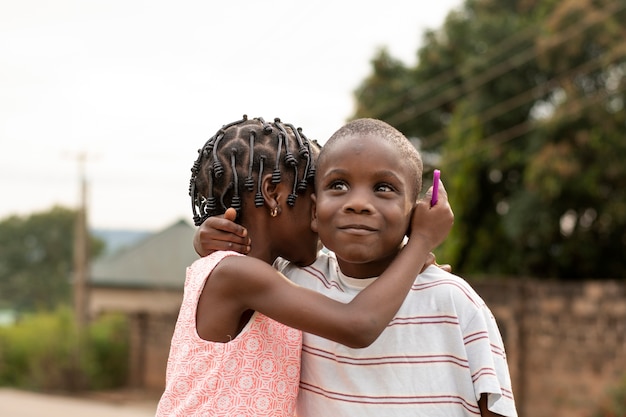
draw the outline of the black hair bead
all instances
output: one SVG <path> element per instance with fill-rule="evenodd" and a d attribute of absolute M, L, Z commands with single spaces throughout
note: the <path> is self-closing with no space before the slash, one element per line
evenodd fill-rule
<path fill-rule="evenodd" d="M 235 209 L 238 212 L 238 214 L 242 207 L 241 200 L 241 199 L 238 195 L 234 196 L 233 195 L 230 206 Z"/>
<path fill-rule="evenodd" d="M 255 194 L 254 203 L 255 203 L 255 207 L 259 207 L 263 206 L 264 202 L 264 200 L 261 192 L 260 191 Z"/>
<path fill-rule="evenodd" d="M 308 182 L 304 179 L 298 182 L 297 191 L 301 193 L 305 192 L 308 186 Z"/>
<path fill-rule="evenodd" d="M 208 213 L 212 213 L 216 211 L 217 207 L 217 201 L 216 197 L 210 197 L 207 199 L 206 206 L 205 205 L 207 214 Z"/>
<path fill-rule="evenodd" d="M 306 178 L 309 183 L 313 183 L 315 178 L 316 169 L 313 167 L 311 167 L 308 172 Z"/>
<path fill-rule="evenodd" d="M 224 169 L 222 165 L 219 161 L 214 161 L 212 167 L 212 169 L 216 178 L 220 178 L 223 174 L 224 173 Z"/>
<path fill-rule="evenodd" d="M 272 182 L 273 184 L 277 184 L 281 182 L 281 174 L 280 169 L 277 168 L 273 170 L 272 175 Z"/>
<path fill-rule="evenodd" d="M 287 150 L 286 152 L 285 159 L 285 163 L 288 165 L 286 166 L 292 167 L 297 166 L 297 161 L 293 155 L 292 153 Z"/>
<path fill-rule="evenodd" d="M 245 178 L 244 183 L 245 188 L 249 191 L 253 191 L 254 187 L 254 180 L 252 176 L 249 176 Z"/>

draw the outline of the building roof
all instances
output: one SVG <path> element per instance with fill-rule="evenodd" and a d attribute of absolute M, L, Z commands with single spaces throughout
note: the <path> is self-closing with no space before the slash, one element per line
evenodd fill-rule
<path fill-rule="evenodd" d="M 131 246 L 96 261 L 91 265 L 90 286 L 103 287 L 166 288 L 183 288 L 185 277 L 185 269 L 198 258 L 192 244 L 195 228 L 182 219 L 161 231 L 148 236 Z"/>

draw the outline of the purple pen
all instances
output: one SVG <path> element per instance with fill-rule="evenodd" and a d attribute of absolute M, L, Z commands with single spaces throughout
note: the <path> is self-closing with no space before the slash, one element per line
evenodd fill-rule
<path fill-rule="evenodd" d="M 440 176 L 440 170 L 436 169 L 435 169 L 433 173 L 433 188 L 431 202 L 431 207 L 435 205 L 437 203 L 438 199 L 438 192 Z"/>

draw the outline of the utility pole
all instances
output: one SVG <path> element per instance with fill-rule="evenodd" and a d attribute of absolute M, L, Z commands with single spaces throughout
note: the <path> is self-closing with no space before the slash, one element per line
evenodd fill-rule
<path fill-rule="evenodd" d="M 89 241 L 87 223 L 87 183 L 85 173 L 86 154 L 82 153 L 77 156 L 79 168 L 79 205 L 77 212 L 75 226 L 74 253 L 74 274 L 73 279 L 75 318 L 78 331 L 81 332 L 87 323 L 88 288 L 87 285 L 89 270 Z"/>

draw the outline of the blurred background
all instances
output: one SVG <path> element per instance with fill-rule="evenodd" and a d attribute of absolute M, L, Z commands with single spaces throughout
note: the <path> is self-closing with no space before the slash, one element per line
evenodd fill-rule
<path fill-rule="evenodd" d="M 436 254 L 439 261 L 452 264 L 454 272 L 470 281 L 492 309 L 503 333 L 520 416 L 626 416 L 626 43 L 626 2 L 622 0 L 453 0 L 430 3 L 402 1 L 287 2 L 113 1 L 0 2 L 0 386 L 55 393 L 116 392 L 132 389 L 157 395 L 163 387 L 167 352 L 182 292 L 185 266 L 195 259 L 188 188 L 190 169 L 200 147 L 224 124 L 247 116 L 276 117 L 302 127 L 305 135 L 322 143 L 347 120 L 364 116 L 385 120 L 407 135 L 424 156 L 426 181 L 434 168 L 440 169 L 457 219 L 451 235 Z"/>

